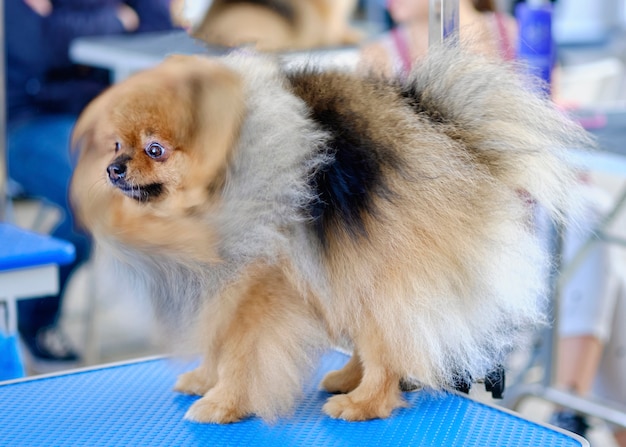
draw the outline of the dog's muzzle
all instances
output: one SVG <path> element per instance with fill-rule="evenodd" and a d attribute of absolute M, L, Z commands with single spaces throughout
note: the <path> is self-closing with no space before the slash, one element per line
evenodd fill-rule
<path fill-rule="evenodd" d="M 107 173 L 112 183 L 117 186 L 121 183 L 125 182 L 127 167 L 126 163 L 132 159 L 128 155 L 124 154 L 116 158 L 107 168 Z"/>
<path fill-rule="evenodd" d="M 115 184 L 124 179 L 126 175 L 126 164 L 122 163 L 111 163 L 107 168 L 107 172 L 110 180 Z"/>
<path fill-rule="evenodd" d="M 127 171 L 127 162 L 131 160 L 131 157 L 125 154 L 117 157 L 107 168 L 107 172 L 109 179 L 113 185 L 119 186 L 120 184 L 124 184 Z"/>
<path fill-rule="evenodd" d="M 127 162 L 132 158 L 126 155 L 122 155 L 114 160 L 107 168 L 107 172 L 110 183 L 121 191 L 125 195 L 140 202 L 147 202 L 159 198 L 163 193 L 165 189 L 163 183 L 154 183 L 139 185 L 127 181 Z"/>

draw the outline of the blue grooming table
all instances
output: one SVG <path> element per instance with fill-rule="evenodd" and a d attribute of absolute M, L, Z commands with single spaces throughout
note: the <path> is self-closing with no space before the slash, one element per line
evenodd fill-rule
<path fill-rule="evenodd" d="M 561 447 L 590 446 L 584 439 L 524 419 L 512 413 L 489 406 L 459 395 L 446 393 L 436 394 L 424 391 L 405 393 L 411 408 L 396 410 L 390 419 L 352 423 L 332 419 L 322 413 L 321 408 L 328 394 L 317 389 L 324 372 L 342 367 L 348 356 L 332 351 L 323 356 L 318 369 L 305 390 L 306 397 L 298 405 L 293 415 L 268 425 L 256 417 L 231 425 L 199 424 L 183 420 L 184 413 L 197 398 L 171 391 L 177 375 L 195 366 L 186 362 L 160 358 L 73 372 L 61 375 L 15 381 L 0 385 L 0 446 L 90 446 L 317 446 L 348 446 L 493 447 L 540 446 Z"/>
<path fill-rule="evenodd" d="M 75 257 L 75 249 L 71 243 L 22 229 L 10 224 L 0 222 L 0 304 L 4 302 L 6 323 L 0 321 L 0 380 L 24 376 L 24 370 L 18 349 L 16 300 L 21 299 L 50 295 L 58 293 L 58 266 L 72 262 Z"/>

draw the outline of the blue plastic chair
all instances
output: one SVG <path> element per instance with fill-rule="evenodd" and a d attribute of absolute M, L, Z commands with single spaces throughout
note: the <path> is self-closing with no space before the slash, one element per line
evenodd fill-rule
<path fill-rule="evenodd" d="M 0 222 L 0 304 L 4 304 L 4 322 L 0 321 L 0 381 L 17 378 L 25 376 L 24 365 L 19 352 L 18 343 L 17 320 L 17 300 L 49 295 L 58 292 L 58 266 L 72 262 L 75 257 L 75 250 L 71 243 L 49 236 L 36 233 L 22 229 L 10 224 Z"/>

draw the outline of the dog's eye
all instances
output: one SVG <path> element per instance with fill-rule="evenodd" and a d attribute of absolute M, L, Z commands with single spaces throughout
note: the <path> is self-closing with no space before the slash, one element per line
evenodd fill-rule
<path fill-rule="evenodd" d="M 121 148 L 121 144 L 118 142 L 116 142 L 115 145 L 115 152 L 117 153 Z"/>
<path fill-rule="evenodd" d="M 160 144 L 156 143 L 151 143 L 150 145 L 146 147 L 145 151 L 148 156 L 154 159 L 158 159 L 163 157 L 165 153 L 165 150 Z"/>

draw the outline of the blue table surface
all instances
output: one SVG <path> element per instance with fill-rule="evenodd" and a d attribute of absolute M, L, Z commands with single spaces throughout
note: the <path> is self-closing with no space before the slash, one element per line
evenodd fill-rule
<path fill-rule="evenodd" d="M 0 271 L 12 269 L 38 266 L 50 264 L 64 265 L 73 261 L 75 257 L 75 251 L 74 246 L 70 243 L 47 235 L 43 235 L 22 229 L 10 224 L 0 222 Z"/>
<path fill-rule="evenodd" d="M 193 364 L 169 359 L 155 359 L 0 385 L 0 446 L 252 446 L 409 446 L 440 447 L 547 446 L 554 447 L 587 445 L 575 438 L 501 410 L 455 394 L 422 392 L 405 393 L 411 407 L 397 410 L 390 419 L 353 423 L 331 419 L 322 413 L 321 408 L 328 395 L 317 388 L 325 371 L 341 367 L 348 358 L 343 354 L 331 352 L 323 356 L 318 369 L 306 389 L 304 400 L 299 403 L 293 415 L 268 425 L 257 418 L 251 418 L 239 423 L 227 425 L 201 424 L 185 421 L 182 416 L 197 397 L 182 395 L 171 391 L 177 374 L 189 369 Z"/>

